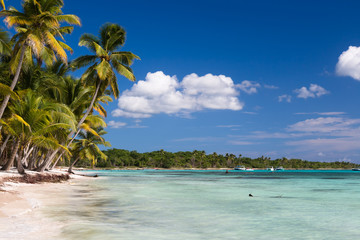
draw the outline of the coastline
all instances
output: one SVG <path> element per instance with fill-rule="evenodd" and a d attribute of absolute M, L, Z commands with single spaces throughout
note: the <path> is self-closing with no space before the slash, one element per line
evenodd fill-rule
<path fill-rule="evenodd" d="M 69 186 L 76 181 L 81 181 L 88 177 L 76 175 L 70 175 L 64 171 L 58 170 L 42 173 L 27 171 L 27 174 L 23 176 L 17 173 L 14 168 L 10 171 L 6 172 L 0 172 L 0 239 L 26 239 L 30 240 L 34 239 L 58 239 L 63 225 L 65 224 L 45 215 L 46 208 L 63 200 L 63 198 L 58 198 L 59 194 L 65 194 L 71 190 Z"/>
<path fill-rule="evenodd" d="M 234 168 L 149 168 L 143 167 L 145 168 L 135 167 L 126 167 L 124 168 L 73 168 L 73 170 L 78 171 L 97 171 L 110 170 L 108 171 L 115 170 L 175 170 L 173 171 L 180 170 L 190 170 L 195 171 L 200 170 L 202 171 L 207 170 L 211 171 L 218 170 L 225 170 L 223 171 L 230 170 L 234 170 Z M 285 168 L 285 170 L 352 170 L 352 168 L 316 168 L 318 169 L 312 168 Z M 265 168 L 252 168 L 255 170 L 268 170 Z"/>

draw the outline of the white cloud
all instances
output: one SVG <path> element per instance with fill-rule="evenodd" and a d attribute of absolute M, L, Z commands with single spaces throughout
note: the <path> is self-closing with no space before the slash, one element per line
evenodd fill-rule
<path fill-rule="evenodd" d="M 297 96 L 298 98 L 302 98 L 306 99 L 311 97 L 312 98 L 320 97 L 321 96 L 329 93 L 330 92 L 326 90 L 322 87 L 318 85 L 314 84 L 310 84 L 310 85 L 309 89 L 305 87 L 299 88 L 301 89 L 297 89 L 294 91 L 298 94 Z"/>
<path fill-rule="evenodd" d="M 109 121 L 108 126 L 111 128 L 120 128 L 126 126 L 127 124 L 123 122 Z"/>
<path fill-rule="evenodd" d="M 230 144 L 235 145 L 252 145 L 257 144 L 252 142 L 246 141 L 229 141 Z"/>
<path fill-rule="evenodd" d="M 264 88 L 271 89 L 276 90 L 274 89 L 279 89 L 279 87 L 273 85 L 269 85 L 265 84 L 264 87 Z"/>
<path fill-rule="evenodd" d="M 236 87 L 248 94 L 258 93 L 257 92 L 257 88 L 260 88 L 260 84 L 258 83 L 246 80 L 245 80 L 240 83 L 242 84 L 237 84 Z"/>
<path fill-rule="evenodd" d="M 112 116 L 118 116 L 138 118 L 147 118 L 160 113 L 181 115 L 185 116 L 192 112 L 199 111 L 206 109 L 225 110 L 232 110 L 236 111 L 242 109 L 244 104 L 239 101 L 238 97 L 239 93 L 236 89 L 232 79 L 223 75 L 216 75 L 208 74 L 204 76 L 199 76 L 195 73 L 186 76 L 180 83 L 175 76 L 165 75 L 162 71 L 157 72 L 147 74 L 145 80 L 138 81 L 131 89 L 123 92 L 118 101 L 118 108 L 112 112 Z"/>
<path fill-rule="evenodd" d="M 289 126 L 288 131 L 297 132 L 301 132 L 324 133 L 331 133 L 348 130 L 350 129 L 350 127 L 360 123 L 360 119 L 349 119 L 337 117 L 325 117 L 327 118 L 319 117 L 321 118 L 312 119 L 308 119 Z"/>
<path fill-rule="evenodd" d="M 336 73 L 341 76 L 349 76 L 355 79 L 360 81 L 360 47 L 350 46 L 349 46 L 348 50 L 344 51 L 339 57 L 338 64 L 337 62 L 336 69 Z"/>
<path fill-rule="evenodd" d="M 216 127 L 223 128 L 228 128 L 241 127 L 241 125 L 219 125 Z"/>
<path fill-rule="evenodd" d="M 283 94 L 285 95 L 282 95 L 278 97 L 278 101 L 281 102 L 285 101 L 289 103 L 291 102 L 292 97 L 289 95 Z"/>
<path fill-rule="evenodd" d="M 322 157 L 326 156 L 323 152 L 319 152 L 318 155 L 318 156 Z"/>
<path fill-rule="evenodd" d="M 297 115 L 310 115 L 314 114 L 319 115 L 328 116 L 343 115 L 347 113 L 343 112 L 307 112 L 309 113 L 305 112 L 300 112 L 298 113 L 294 113 Z"/>

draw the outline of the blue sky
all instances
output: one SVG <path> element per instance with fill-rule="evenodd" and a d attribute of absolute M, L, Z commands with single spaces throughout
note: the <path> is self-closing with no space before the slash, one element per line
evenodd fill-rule
<path fill-rule="evenodd" d="M 88 53 L 86 49 L 76 46 L 81 33 L 97 33 L 100 26 L 106 22 L 118 23 L 127 30 L 127 41 L 124 48 L 140 56 L 141 60 L 134 63 L 133 69 L 138 80 L 135 84 L 119 76 L 121 97 L 106 107 L 109 114 L 107 136 L 113 147 L 134 150 L 141 152 L 163 149 L 169 151 L 181 151 L 204 150 L 208 153 L 231 153 L 254 157 L 260 156 L 298 158 L 315 161 L 348 161 L 360 163 L 360 117 L 358 104 L 360 99 L 360 27 L 359 1 L 213 1 L 109 1 L 77 1 L 65 0 L 64 12 L 78 15 L 82 21 L 82 27 L 77 27 L 72 35 L 67 37 L 67 43 L 76 51 L 69 59 Z M 7 5 L 14 3 L 19 1 L 7 0 Z"/>

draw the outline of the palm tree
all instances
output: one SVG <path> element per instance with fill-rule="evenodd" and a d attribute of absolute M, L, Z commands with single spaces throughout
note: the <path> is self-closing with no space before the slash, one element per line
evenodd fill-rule
<path fill-rule="evenodd" d="M 73 51 L 70 47 L 60 40 L 56 39 L 57 36 L 63 39 L 63 34 L 72 32 L 73 27 L 61 27 L 59 23 L 64 22 L 76 25 L 80 25 L 80 21 L 78 17 L 74 15 L 63 15 L 61 9 L 64 4 L 62 0 L 25 0 L 22 4 L 23 12 L 21 12 L 12 7 L 7 10 L 0 11 L 0 17 L 5 17 L 5 21 L 9 27 L 15 27 L 17 33 L 13 38 L 16 42 L 14 47 L 12 59 L 10 63 L 11 72 L 14 73 L 14 77 L 10 87 L 12 91 L 17 83 L 25 56 L 30 59 L 33 55 L 39 60 L 44 59 L 47 64 L 51 63 L 56 59 L 55 54 L 64 62 L 67 62 L 67 57 L 65 50 Z M 0 119 L 1 119 L 10 98 L 9 94 L 5 96 L 5 97 L 0 107 Z"/>
<path fill-rule="evenodd" d="M 97 37 L 91 34 L 83 34 L 80 39 L 79 46 L 85 46 L 94 54 L 82 56 L 74 60 L 71 65 L 75 69 L 91 65 L 85 72 L 82 77 L 82 79 L 86 85 L 96 86 L 96 88 L 88 108 L 78 123 L 77 131 L 71 131 L 67 138 L 71 138 L 67 146 L 68 148 L 80 131 L 80 127 L 93 109 L 94 104 L 99 97 L 103 95 L 108 87 L 116 99 L 119 95 L 116 73 L 122 75 L 132 81 L 136 80 L 132 70 L 130 67 L 135 59 L 140 59 L 138 56 L 128 51 L 119 51 L 120 49 L 125 43 L 126 32 L 122 27 L 117 24 L 106 23 L 100 28 L 99 37 Z M 50 157 L 50 162 L 52 160 L 60 149 L 56 149 Z M 64 152 L 60 153 L 61 156 Z"/>
<path fill-rule="evenodd" d="M 74 160 L 70 166 L 68 170 L 69 173 L 73 173 L 72 170 L 73 166 L 81 159 L 86 159 L 90 161 L 91 161 L 91 166 L 94 167 L 96 163 L 96 159 L 100 158 L 106 160 L 107 156 L 99 149 L 98 145 L 111 146 L 110 143 L 106 142 L 103 138 L 102 135 L 106 134 L 106 130 L 105 132 L 101 127 L 96 129 L 95 130 L 97 134 L 95 136 L 93 133 L 87 132 L 81 132 L 79 133 L 80 139 L 76 139 L 73 144 L 72 142 L 73 156 Z"/>
<path fill-rule="evenodd" d="M 27 160 L 27 158 L 35 148 L 43 148 L 48 150 L 60 147 L 65 148 L 60 145 L 58 140 L 54 137 L 60 132 L 72 127 L 75 127 L 75 119 L 70 110 L 66 106 L 51 102 L 32 91 L 30 90 L 24 92 L 21 101 L 13 101 L 9 107 L 11 113 L 11 117 L 5 121 L 1 121 L 5 131 L 12 135 L 15 146 L 11 157 L 7 163 L 3 166 L 3 170 L 8 170 L 12 164 L 17 151 L 21 150 L 23 154 L 19 154 L 17 165 L 19 173 L 24 173 L 24 170 L 22 166 Z M 72 115 L 73 121 L 69 120 Z"/>
<path fill-rule="evenodd" d="M 130 67 L 135 59 L 141 59 L 136 55 L 127 51 L 118 51 L 125 43 L 126 32 L 122 27 L 116 24 L 107 23 L 100 28 L 99 37 L 97 37 L 91 34 L 83 34 L 80 39 L 79 46 L 84 46 L 94 53 L 93 55 L 87 55 L 79 57 L 73 61 L 72 66 L 76 69 L 86 66 L 91 65 L 85 72 L 82 77 L 83 81 L 88 85 L 95 85 L 96 89 L 91 102 L 86 112 L 78 123 L 78 127 L 80 126 L 89 114 L 92 109 L 96 99 L 99 95 L 101 96 L 110 85 L 111 92 L 117 99 L 119 95 L 116 73 L 120 74 L 132 81 L 136 80 L 132 70 Z"/>

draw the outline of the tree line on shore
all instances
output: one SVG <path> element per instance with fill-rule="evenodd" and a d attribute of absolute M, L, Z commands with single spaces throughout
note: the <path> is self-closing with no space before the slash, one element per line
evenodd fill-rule
<path fill-rule="evenodd" d="M 94 166 L 101 168 L 124 168 L 128 167 L 149 168 L 233 168 L 238 165 L 242 165 L 251 168 L 264 168 L 282 166 L 285 168 L 300 169 L 315 169 L 324 168 L 345 169 L 358 168 L 360 165 L 348 162 L 341 161 L 331 162 L 316 162 L 297 159 L 291 159 L 283 158 L 272 160 L 268 157 L 262 156 L 254 159 L 240 155 L 237 156 L 233 154 L 218 154 L 215 152 L 207 155 L 205 151 L 197 151 L 199 150 L 172 153 L 162 150 L 150 152 L 140 153 L 136 151 L 130 151 L 122 149 L 109 149 L 102 152 L 107 156 L 107 160 L 101 159 L 99 158 Z M 78 166 L 87 167 L 91 166 L 87 161 L 80 161 Z"/>
<path fill-rule="evenodd" d="M 19 173 L 25 173 L 25 169 L 34 170 L 41 172 L 56 166 L 58 162 L 66 159 L 72 167 L 80 159 L 89 161 L 89 165 L 94 165 L 96 159 L 107 159 L 106 155 L 99 149 L 98 145 L 111 146 L 104 138 L 105 118 L 107 114 L 103 106 L 119 96 L 117 73 L 132 81 L 136 80 L 130 65 L 139 57 L 128 51 L 122 51 L 126 38 L 126 32 L 119 24 L 107 23 L 100 28 L 98 36 L 85 33 L 81 36 L 78 45 L 89 49 L 89 54 L 81 56 L 69 62 L 67 52 L 73 53 L 72 48 L 65 43 L 65 36 L 72 33 L 75 26 L 81 26 L 80 20 L 76 15 L 63 13 L 62 9 L 64 4 L 63 0 L 22 0 L 21 10 L 5 6 L 4 1 L 0 0 L 0 14 L 7 28 L 12 29 L 13 35 L 6 31 L 4 26 L 0 26 L 0 162 L 1 170 L 9 170 L 12 166 L 16 166 Z M 79 78 L 74 77 L 72 73 L 79 69 L 83 69 L 83 75 Z"/>

